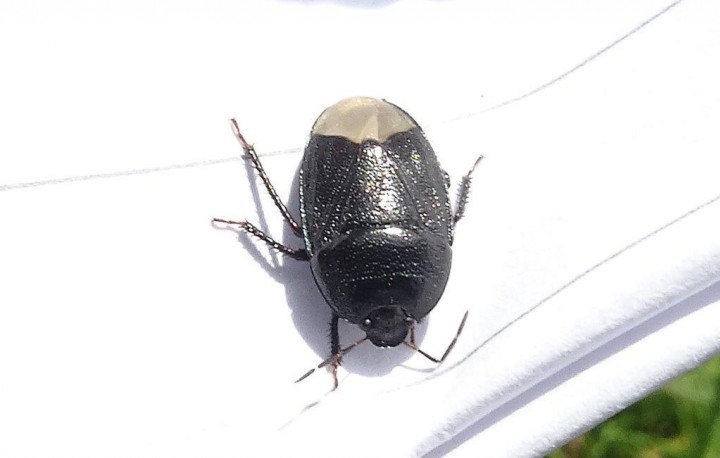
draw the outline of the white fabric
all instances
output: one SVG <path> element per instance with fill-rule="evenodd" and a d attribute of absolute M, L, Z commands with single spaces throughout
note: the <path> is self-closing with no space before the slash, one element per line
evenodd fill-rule
<path fill-rule="evenodd" d="M 0 5 L 0 100 L 0 228 L 0 456 L 233 456 L 255 454 L 274 456 L 534 456 L 547 452 L 720 350 L 720 158 L 720 90 L 718 4 L 710 0 L 671 2 L 476 2 L 374 1 L 370 2 L 248 1 L 198 2 L 15 3 Z M 210 218 L 249 219 L 294 247 L 302 243 L 291 235 L 250 168 L 242 164 L 226 120 L 233 115 L 262 155 L 267 171 L 283 197 L 292 196 L 301 143 L 323 107 L 351 94 L 384 97 L 404 108 L 423 125 L 442 163 L 456 182 L 480 152 L 486 156 L 476 173 L 466 218 L 457 226 L 452 277 L 442 300 L 419 331 L 422 349 L 438 356 L 452 337 L 465 309 L 471 314 L 455 349 L 441 368 L 406 349 L 381 350 L 365 344 L 346 357 L 338 391 L 330 393 L 331 377 L 322 370 L 296 386 L 293 380 L 326 357 L 328 309 L 315 287 L 307 265 L 269 253 L 264 246 L 210 226 Z M 342 325 L 344 343 L 360 335 L 352 326 Z"/>

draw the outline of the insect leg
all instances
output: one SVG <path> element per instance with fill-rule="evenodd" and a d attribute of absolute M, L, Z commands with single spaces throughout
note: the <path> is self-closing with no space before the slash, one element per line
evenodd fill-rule
<path fill-rule="evenodd" d="M 320 369 L 329 365 L 339 364 L 338 361 L 346 354 L 354 348 L 359 345 L 368 340 L 368 336 L 362 338 L 350 345 L 342 349 L 340 349 L 314 368 L 313 368 L 308 371 L 295 381 L 295 384 L 305 379 L 315 372 L 316 369 Z M 337 381 L 337 377 L 335 375 L 335 384 L 333 390 L 337 389 L 338 385 Z"/>
<path fill-rule="evenodd" d="M 338 327 L 339 321 L 339 315 L 333 311 L 330 323 L 330 339 L 331 355 L 335 355 L 340 353 L 339 331 Z M 334 385 L 333 390 L 338 388 L 338 384 L 337 371 L 339 366 L 341 363 L 341 357 L 338 357 L 335 361 L 331 363 L 331 369 L 333 377 Z"/>
<path fill-rule="evenodd" d="M 418 352 L 428 359 L 440 365 L 447 357 L 451 351 L 454 347 L 459 337 L 462 332 L 466 322 L 468 315 L 468 311 L 466 311 L 462 319 L 456 334 L 451 342 L 446 349 L 444 353 L 440 359 L 434 357 L 419 348 L 416 344 L 414 340 L 415 337 L 414 332 L 414 327 L 411 328 L 411 340 L 403 342 L 406 346 Z"/>
<path fill-rule="evenodd" d="M 276 241 L 252 224 L 246 221 L 240 222 L 214 218 L 211 222 L 238 226 L 243 231 L 261 240 L 274 249 L 292 258 L 303 261 L 308 261 L 310 257 L 305 249 L 296 249 L 288 247 Z"/>
<path fill-rule="evenodd" d="M 469 194 L 472 176 L 472 174 L 477 166 L 484 157 L 482 155 L 478 157 L 469 171 L 461 180 L 456 206 L 453 217 L 453 223 L 455 224 L 463 217 Z"/>
<path fill-rule="evenodd" d="M 231 126 L 234 134 L 240 142 L 245 153 L 250 160 L 257 171 L 264 185 L 277 208 L 278 208 L 296 236 L 302 236 L 302 232 L 299 225 L 294 219 L 272 185 L 267 175 L 253 146 L 245 140 L 239 129 L 239 127 L 235 119 L 231 119 Z"/>

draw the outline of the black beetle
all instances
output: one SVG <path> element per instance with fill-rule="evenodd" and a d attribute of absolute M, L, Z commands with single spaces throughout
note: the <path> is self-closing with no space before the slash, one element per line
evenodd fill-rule
<path fill-rule="evenodd" d="M 296 235 L 304 239 L 305 249 L 295 249 L 282 245 L 250 223 L 215 219 L 214 223 L 232 224 L 290 257 L 309 262 L 316 284 L 332 310 L 330 337 L 331 356 L 317 367 L 332 365 L 335 389 L 338 385 L 336 372 L 342 358 L 350 349 L 367 340 L 380 347 L 393 347 L 403 343 L 437 363 L 442 362 L 454 345 L 468 316 L 466 312 L 456 335 L 441 359 L 434 358 L 415 346 L 415 325 L 433 309 L 441 297 L 449 277 L 454 227 L 463 215 L 470 187 L 471 174 L 483 156 L 478 158 L 462 180 L 455 210 L 451 208 L 448 192 L 450 182 L 418 123 L 401 108 L 386 101 L 365 97 L 347 98 L 326 109 L 315 122 L 305 149 L 300 172 L 300 202 L 301 226 L 294 220 L 272 185 L 252 145 L 243 138 L 235 120 L 231 120 L 234 132 L 257 171 L 272 199 Z M 339 346 L 338 322 L 341 317 L 365 330 L 366 337 L 343 349 Z M 297 381 L 313 373 L 312 369 Z"/>

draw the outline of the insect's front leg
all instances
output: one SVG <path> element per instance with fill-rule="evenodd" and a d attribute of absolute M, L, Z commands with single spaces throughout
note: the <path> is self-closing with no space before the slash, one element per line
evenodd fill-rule
<path fill-rule="evenodd" d="M 333 311 L 330 323 L 330 339 L 331 355 L 340 354 L 339 327 L 339 315 Z M 334 382 L 334 386 L 333 390 L 338 388 L 338 384 L 337 371 L 339 366 L 341 363 L 341 357 L 338 357 L 331 365 L 331 370 L 333 377 Z"/>

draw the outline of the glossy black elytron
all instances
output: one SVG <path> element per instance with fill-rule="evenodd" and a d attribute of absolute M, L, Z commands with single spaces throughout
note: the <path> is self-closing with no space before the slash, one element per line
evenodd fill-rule
<path fill-rule="evenodd" d="M 342 101 L 326 110 L 315 123 L 305 150 L 300 173 L 300 204 L 303 234 L 313 274 L 319 288 L 331 308 L 342 318 L 363 328 L 371 342 L 378 346 L 396 346 L 405 339 L 411 325 L 426 316 L 437 303 L 443 292 L 450 273 L 453 219 L 445 176 L 430 145 L 418 124 L 404 111 L 388 102 L 367 98 L 355 98 Z"/>
<path fill-rule="evenodd" d="M 445 358 L 454 341 L 440 360 L 431 357 L 417 348 L 414 342 L 414 326 L 434 308 L 444 291 L 450 274 L 454 225 L 462 216 L 469 192 L 470 176 L 479 159 L 461 182 L 459 198 L 454 212 L 448 194 L 449 180 L 419 124 L 402 109 L 386 101 L 364 97 L 355 97 L 340 101 L 325 110 L 315 122 L 305 149 L 300 170 L 300 203 L 301 225 L 294 221 L 272 186 L 253 148 L 242 136 L 234 123 L 235 132 L 273 199 L 295 233 L 304 239 L 305 249 L 295 249 L 282 245 L 249 223 L 220 220 L 214 222 L 234 224 L 278 250 L 296 259 L 309 261 L 316 284 L 333 312 L 331 323 L 331 357 L 318 367 L 331 364 L 335 370 L 345 352 L 366 339 L 380 347 L 391 347 L 405 343 L 436 362 Z M 367 337 L 345 349 L 340 349 L 337 325 L 340 318 L 360 326 Z"/>

